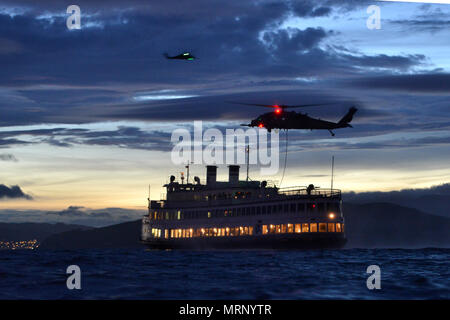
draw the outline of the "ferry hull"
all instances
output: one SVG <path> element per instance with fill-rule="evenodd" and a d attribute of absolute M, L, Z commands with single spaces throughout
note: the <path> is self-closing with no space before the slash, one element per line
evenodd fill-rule
<path fill-rule="evenodd" d="M 142 240 L 143 243 L 153 249 L 175 249 L 198 250 L 212 250 L 216 249 L 225 250 L 248 249 L 338 249 L 344 247 L 347 240 L 343 234 L 316 233 L 310 234 L 274 234 L 255 236 L 223 237 L 204 237 L 176 239 L 156 239 Z"/>

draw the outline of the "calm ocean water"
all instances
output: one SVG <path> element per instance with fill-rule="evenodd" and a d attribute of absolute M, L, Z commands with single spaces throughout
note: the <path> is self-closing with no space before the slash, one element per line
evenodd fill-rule
<path fill-rule="evenodd" d="M 0 299 L 450 299 L 450 249 L 390 250 L 386 249 L 362 250 L 267 251 L 203 252 L 169 251 L 132 250 L 50 251 L 0 251 Z M 82 273 L 82 290 L 67 290 L 66 285 L 66 267 L 73 264 L 78 265 Z M 368 290 L 366 286 L 366 267 L 373 264 L 381 266 L 381 290 Z"/>

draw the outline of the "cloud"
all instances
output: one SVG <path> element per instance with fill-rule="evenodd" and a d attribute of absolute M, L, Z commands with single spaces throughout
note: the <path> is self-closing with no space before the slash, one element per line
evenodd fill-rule
<path fill-rule="evenodd" d="M 350 84 L 356 86 L 369 89 L 378 89 L 409 92 L 416 93 L 437 93 L 450 94 L 450 73 L 434 73 L 432 74 L 419 74 L 397 75 L 389 75 L 373 77 L 369 77 L 354 79 L 350 81 Z"/>
<path fill-rule="evenodd" d="M 379 54 L 358 51 L 338 37 L 339 33 L 327 26 L 309 26 L 285 27 L 284 23 L 293 16 L 305 18 L 329 17 L 361 8 L 361 1 L 264 1 L 252 2 L 232 1 L 214 2 L 206 1 L 179 1 L 176 6 L 163 1 L 135 1 L 125 4 L 117 2 L 107 6 L 97 1 L 80 1 L 84 23 L 89 26 L 77 31 L 68 31 L 65 25 L 66 14 L 64 8 L 49 1 L 19 1 L 22 10 L 13 10 L 12 2 L 6 2 L 4 11 L 0 11 L 1 40 L 17 43 L 21 50 L 2 55 L 0 79 L 0 126 L 58 123 L 64 124 L 128 120 L 151 121 L 184 121 L 200 117 L 206 120 L 247 119 L 253 111 L 230 107 L 221 100 L 235 95 L 242 99 L 282 97 L 287 100 L 292 93 L 285 94 L 287 90 L 297 90 L 297 99 L 307 100 L 311 97 L 327 97 L 330 90 L 336 92 L 336 78 L 410 72 L 425 63 L 426 57 L 422 54 Z M 190 64 L 183 61 L 167 61 L 161 56 L 164 51 L 176 53 L 181 50 L 191 50 L 199 59 Z M 9 146 L 27 142 L 9 139 L 0 141 L 0 145 Z M 56 145 L 61 142 L 49 139 L 48 143 Z M 310 86 L 316 94 L 306 92 Z M 297 80 L 314 78 L 311 82 Z M 348 95 L 359 93 L 355 90 Z"/>
<path fill-rule="evenodd" d="M 437 6 L 423 5 L 420 9 L 420 14 L 417 14 L 409 18 L 401 19 L 391 19 L 387 20 L 387 22 L 401 27 L 405 30 L 416 32 L 429 32 L 434 33 L 442 31 L 446 31 L 450 25 L 450 20 L 448 19 L 448 15 L 449 11 L 445 7 Z"/>
<path fill-rule="evenodd" d="M 12 154 L 0 154 L 0 161 L 7 161 L 18 162 L 18 159 Z"/>
<path fill-rule="evenodd" d="M 75 217 L 79 217 L 87 215 L 87 212 L 83 211 L 83 208 L 85 207 L 79 206 L 69 206 L 68 208 L 60 211 L 51 211 L 47 212 L 47 214 L 63 216 Z"/>
<path fill-rule="evenodd" d="M 3 184 L 0 184 L 0 200 L 3 199 L 16 199 L 21 198 L 29 200 L 33 200 L 31 196 L 24 193 L 18 185 L 9 187 Z"/>

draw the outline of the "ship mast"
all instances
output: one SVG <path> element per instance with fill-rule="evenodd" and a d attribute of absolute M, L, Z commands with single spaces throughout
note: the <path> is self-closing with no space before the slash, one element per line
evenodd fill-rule
<path fill-rule="evenodd" d="M 246 182 L 248 182 L 249 178 L 249 152 L 250 148 L 249 145 L 247 145 L 246 150 L 247 155 L 247 159 L 246 163 L 247 161 L 246 174 Z"/>
<path fill-rule="evenodd" d="M 333 187 L 334 171 L 334 156 L 333 154 L 332 158 L 331 179 L 331 192 L 333 191 Z"/>

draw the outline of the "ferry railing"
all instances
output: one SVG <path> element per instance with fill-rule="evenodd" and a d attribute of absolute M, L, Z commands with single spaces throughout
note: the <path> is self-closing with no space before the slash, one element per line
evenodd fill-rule
<path fill-rule="evenodd" d="M 195 206 L 202 207 L 229 205 L 248 202 L 271 201 L 276 201 L 298 197 L 307 198 L 341 198 L 341 190 L 337 189 L 326 189 L 318 188 L 312 189 L 305 187 L 297 187 L 290 187 L 278 189 L 276 194 L 271 194 L 257 193 L 250 197 L 246 198 L 207 199 L 199 199 L 195 201 Z M 189 207 L 193 206 L 193 202 L 189 200 L 185 201 L 176 201 L 170 204 L 165 200 L 158 200 L 160 201 L 151 200 L 149 203 L 149 209 L 160 209 L 174 207 L 180 207 L 184 206 Z"/>
<path fill-rule="evenodd" d="M 282 188 L 278 190 L 279 195 L 292 196 L 306 196 L 327 197 L 340 197 L 341 195 L 341 190 L 337 189 L 324 189 L 320 188 L 310 189 L 306 187 L 289 187 L 285 188 Z"/>

